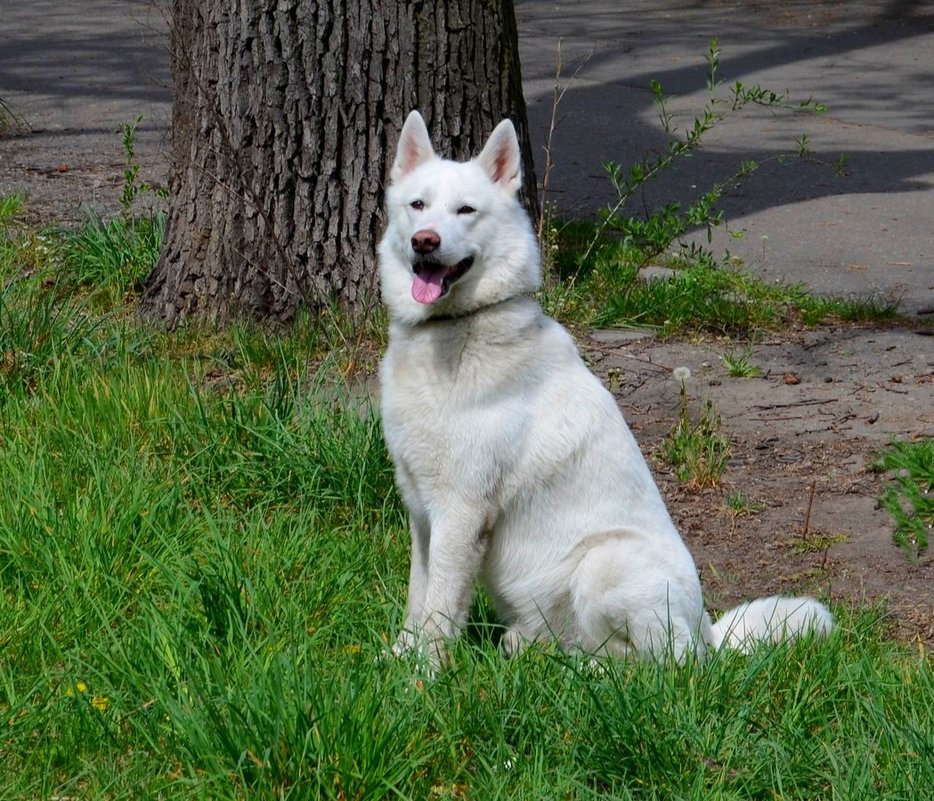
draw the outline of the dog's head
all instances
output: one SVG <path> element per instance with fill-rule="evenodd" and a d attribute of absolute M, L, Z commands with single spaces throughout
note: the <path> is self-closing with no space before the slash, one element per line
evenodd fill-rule
<path fill-rule="evenodd" d="M 539 258 L 532 226 L 516 195 L 521 183 L 520 151 L 515 129 L 508 119 L 497 125 L 480 154 L 468 163 L 443 160 L 434 151 L 424 122 L 418 111 L 412 111 L 402 128 L 387 194 L 388 225 L 379 249 L 383 297 L 395 318 L 413 323 L 439 316 L 458 316 L 536 289 L 539 284 Z"/>

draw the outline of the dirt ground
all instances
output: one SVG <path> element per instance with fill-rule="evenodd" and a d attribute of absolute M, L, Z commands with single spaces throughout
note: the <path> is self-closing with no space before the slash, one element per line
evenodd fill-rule
<path fill-rule="evenodd" d="M 883 603 L 896 634 L 934 647 L 934 553 L 912 562 L 892 540 L 893 522 L 878 500 L 889 478 L 870 469 L 876 452 L 895 438 L 905 439 L 934 434 L 934 346 L 930 329 L 846 327 L 792 331 L 768 337 L 749 350 L 749 362 L 760 368 L 759 378 L 730 378 L 721 356 L 747 349 L 727 341 L 658 341 L 650 335 L 620 331 L 594 331 L 581 348 L 597 373 L 616 391 L 625 414 L 650 461 L 672 512 L 699 565 L 709 605 L 720 608 L 765 593 L 799 591 L 818 593 L 844 605 Z M 686 384 L 692 412 L 699 413 L 708 398 L 721 417 L 731 454 L 721 487 L 696 491 L 680 483 L 656 453 L 679 416 L 680 387 L 671 370 L 683 366 L 692 372 Z M 749 501 L 750 512 L 740 515 L 730 510 L 725 498 L 739 492 Z"/>

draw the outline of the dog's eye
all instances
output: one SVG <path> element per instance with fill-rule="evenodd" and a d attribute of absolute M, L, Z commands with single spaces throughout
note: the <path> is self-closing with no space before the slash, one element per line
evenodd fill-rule
<path fill-rule="evenodd" d="M 411 208 L 418 210 L 423 210 L 424 206 L 424 202 L 418 198 L 410 203 Z"/>
<path fill-rule="evenodd" d="M 476 209 L 468 205 L 464 205 L 457 209 L 457 214 L 462 215 L 468 215 L 476 213 Z"/>

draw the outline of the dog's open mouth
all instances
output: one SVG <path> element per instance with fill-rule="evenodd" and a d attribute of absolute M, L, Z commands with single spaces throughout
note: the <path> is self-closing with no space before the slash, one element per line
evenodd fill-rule
<path fill-rule="evenodd" d="M 474 258 L 470 255 L 453 265 L 445 265 L 428 260 L 420 260 L 413 263 L 412 267 L 414 275 L 412 286 L 412 295 L 415 300 L 425 305 L 433 303 L 446 294 L 452 284 L 458 280 L 470 269 L 474 262 Z"/>

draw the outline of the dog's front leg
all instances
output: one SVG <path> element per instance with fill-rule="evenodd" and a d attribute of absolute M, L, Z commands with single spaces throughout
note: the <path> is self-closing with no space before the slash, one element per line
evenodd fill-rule
<path fill-rule="evenodd" d="M 423 612 L 428 584 L 428 571 L 430 532 L 430 525 L 427 518 L 410 510 L 411 547 L 409 579 L 405 623 L 392 649 L 394 654 L 400 655 L 416 647 L 416 633 L 421 627 L 424 620 Z"/>
<path fill-rule="evenodd" d="M 424 596 L 420 609 L 415 608 L 410 587 L 409 612 L 417 612 L 414 618 L 407 621 L 407 630 L 401 634 L 394 649 L 398 653 L 416 647 L 429 659 L 432 667 L 437 668 L 443 663 L 445 654 L 444 642 L 457 636 L 467 619 L 477 579 L 486 549 L 486 517 L 469 513 L 449 514 L 433 522 L 431 526 Z"/>

